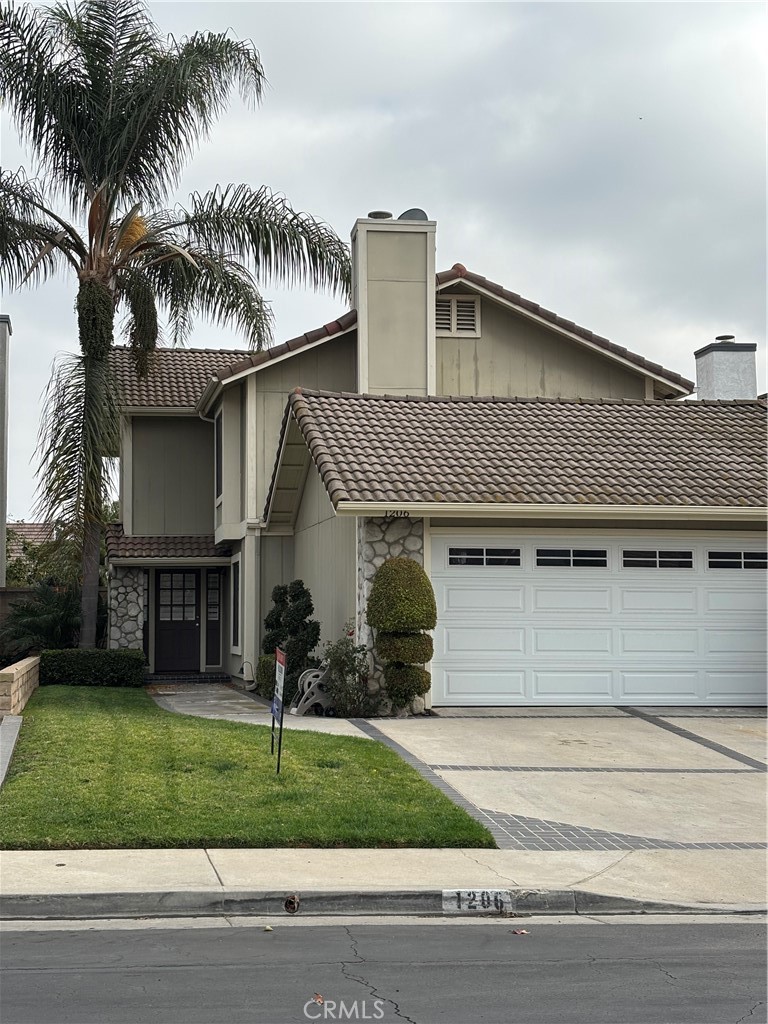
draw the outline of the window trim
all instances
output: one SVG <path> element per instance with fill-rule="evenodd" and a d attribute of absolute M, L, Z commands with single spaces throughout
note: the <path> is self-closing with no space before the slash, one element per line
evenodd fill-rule
<path fill-rule="evenodd" d="M 230 564 L 230 583 L 229 587 L 230 601 L 230 626 L 229 630 L 230 648 L 230 653 L 241 655 L 242 651 L 243 596 L 242 575 L 242 567 L 241 553 L 232 557 Z M 235 580 L 237 576 L 237 601 L 235 597 Z"/>
<path fill-rule="evenodd" d="M 435 299 L 435 329 L 436 337 L 467 338 L 481 338 L 481 301 L 480 296 L 472 294 L 456 293 L 445 294 L 438 292 Z M 457 301 L 473 301 L 475 310 L 475 331 L 459 331 L 457 325 Z M 448 331 L 437 327 L 437 303 L 441 301 L 449 301 L 451 306 L 451 327 Z"/>
<path fill-rule="evenodd" d="M 546 547 L 536 544 L 533 550 L 534 569 L 565 569 L 608 570 L 611 568 L 610 549 L 599 547 Z M 590 557 L 594 559 L 605 557 L 605 564 L 595 565 L 575 564 L 574 559 L 576 551 L 582 553 L 579 557 L 586 557 L 583 552 L 601 552 Z M 554 561 L 541 563 L 540 557 L 563 558 L 569 557 L 569 563 L 565 565 Z M 561 555 L 542 556 L 540 552 L 553 552 L 558 551 L 565 553 Z"/>
<path fill-rule="evenodd" d="M 728 551 L 723 549 L 710 549 L 708 545 L 706 553 L 706 567 L 707 571 L 723 572 L 766 571 L 766 567 L 762 565 L 745 565 L 745 556 L 763 556 L 766 554 L 761 550 L 759 551 L 747 550 Z M 738 558 L 741 563 L 739 566 L 717 565 L 712 565 L 712 554 L 717 552 L 724 555 L 726 554 L 736 556 L 728 559 L 728 561 L 734 561 Z M 724 558 L 719 561 L 726 561 Z"/>
<path fill-rule="evenodd" d="M 648 548 L 644 549 L 636 548 L 626 548 L 622 547 L 620 551 L 620 567 L 622 571 L 650 570 L 659 571 L 680 571 L 684 572 L 696 570 L 696 549 Z M 627 554 L 633 551 L 638 552 L 642 550 L 655 557 L 656 565 L 626 565 Z M 677 565 L 660 565 L 660 556 L 672 553 L 680 555 L 690 556 L 690 565 L 683 566 Z"/>
<path fill-rule="evenodd" d="M 221 501 L 223 494 L 223 409 L 220 408 L 214 418 L 214 430 L 215 434 L 214 443 L 214 459 L 215 467 L 214 494 L 217 504 Z"/>
<path fill-rule="evenodd" d="M 523 547 L 519 544 L 512 546 L 503 546 L 499 544 L 487 545 L 481 544 L 449 546 L 446 548 L 447 556 L 447 568 L 492 569 L 517 569 L 523 567 Z M 451 553 L 459 551 L 474 551 L 479 553 L 469 557 L 480 558 L 481 562 L 455 562 L 451 560 L 460 556 Z M 517 558 L 517 562 L 504 564 L 497 561 L 488 561 L 488 558 Z M 489 555 L 489 552 L 497 552 L 506 550 L 510 555 Z"/>

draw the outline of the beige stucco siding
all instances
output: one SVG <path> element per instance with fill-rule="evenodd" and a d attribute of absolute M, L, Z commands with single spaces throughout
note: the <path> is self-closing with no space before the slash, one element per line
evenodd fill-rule
<path fill-rule="evenodd" d="M 439 394 L 462 395 L 490 395 L 518 397 L 646 398 L 645 380 L 642 374 L 626 370 L 614 362 L 543 326 L 536 324 L 484 297 L 481 301 L 481 338 L 437 337 L 437 389 Z M 462 293 L 461 287 L 440 294 Z"/>
<path fill-rule="evenodd" d="M 294 538 L 290 536 L 272 536 L 262 535 L 260 539 L 260 616 L 257 625 L 257 643 L 259 651 L 264 632 L 263 620 L 272 606 L 272 591 L 277 584 L 289 584 L 294 578 Z"/>
<path fill-rule="evenodd" d="M 354 391 L 356 378 L 356 342 L 354 333 L 325 343 L 316 348 L 265 368 L 250 376 L 252 383 L 249 397 L 253 404 L 253 418 L 249 430 L 249 441 L 254 443 L 253 458 L 248 460 L 255 477 L 255 508 L 257 516 L 263 514 L 268 489 L 274 468 L 283 416 L 290 391 L 299 386 L 315 390 Z"/>
<path fill-rule="evenodd" d="M 195 417 L 134 417 L 132 424 L 132 517 L 132 533 L 139 536 L 208 534 L 213 532 L 214 448 L 213 425 Z"/>
<path fill-rule="evenodd" d="M 311 466 L 303 494 L 295 529 L 294 542 L 294 569 L 296 577 L 302 579 L 311 592 L 315 607 L 315 618 L 321 623 L 321 643 L 339 638 L 346 622 L 354 618 L 356 568 L 355 564 L 356 538 L 354 517 L 336 517 L 316 468 Z"/>

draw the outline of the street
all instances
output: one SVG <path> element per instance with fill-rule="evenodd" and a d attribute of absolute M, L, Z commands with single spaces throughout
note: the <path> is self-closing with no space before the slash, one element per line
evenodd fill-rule
<path fill-rule="evenodd" d="M 273 919 L 221 921 L 222 927 L 169 922 L 161 927 L 144 922 L 60 924 L 55 928 L 35 924 L 7 926 L 3 937 L 0 1018 L 4 1024 L 278 1024 L 316 1020 L 374 1020 L 420 1024 L 690 1024 L 766 1024 L 766 934 L 764 924 L 746 919 L 721 923 L 710 917 L 700 919 L 549 922 L 540 918 L 478 921 L 393 922 L 351 918 L 326 924 Z"/>

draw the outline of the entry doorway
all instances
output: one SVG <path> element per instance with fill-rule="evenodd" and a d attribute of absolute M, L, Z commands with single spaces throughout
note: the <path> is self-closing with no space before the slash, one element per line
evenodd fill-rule
<path fill-rule="evenodd" d="M 158 569 L 156 576 L 155 672 L 200 672 L 201 649 L 200 576 L 199 570 L 177 569 Z"/>

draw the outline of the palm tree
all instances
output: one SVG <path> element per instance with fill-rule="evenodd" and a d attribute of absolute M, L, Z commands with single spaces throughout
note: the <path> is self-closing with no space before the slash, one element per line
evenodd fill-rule
<path fill-rule="evenodd" d="M 118 400 L 108 364 L 118 310 L 124 313 L 123 330 L 135 356 L 137 374 L 148 372 L 149 354 L 162 340 L 161 315 L 171 343 L 184 343 L 196 315 L 241 330 L 251 348 L 262 349 L 271 339 L 271 315 L 258 286 L 266 281 L 308 285 L 346 295 L 349 287 L 349 251 L 328 226 L 291 208 L 284 198 L 245 184 L 221 186 L 206 194 L 193 194 L 186 207 L 167 208 L 168 198 L 188 160 L 226 106 L 234 88 L 253 106 L 259 101 L 266 78 L 254 43 L 215 33 L 197 33 L 185 39 L 162 38 L 142 0 L 78 0 L 43 8 L 11 3 L 0 4 L 0 90 L 19 133 L 36 161 L 36 178 L 20 171 L 0 171 L 0 282 L 12 287 L 40 283 L 65 270 L 73 273 L 77 282 L 76 308 L 81 354 L 58 361 L 49 385 L 40 433 L 39 508 L 45 519 L 67 522 L 82 547 L 82 646 L 94 645 L 98 586 L 99 541 L 108 486 L 105 459 L 119 452 Z"/>

